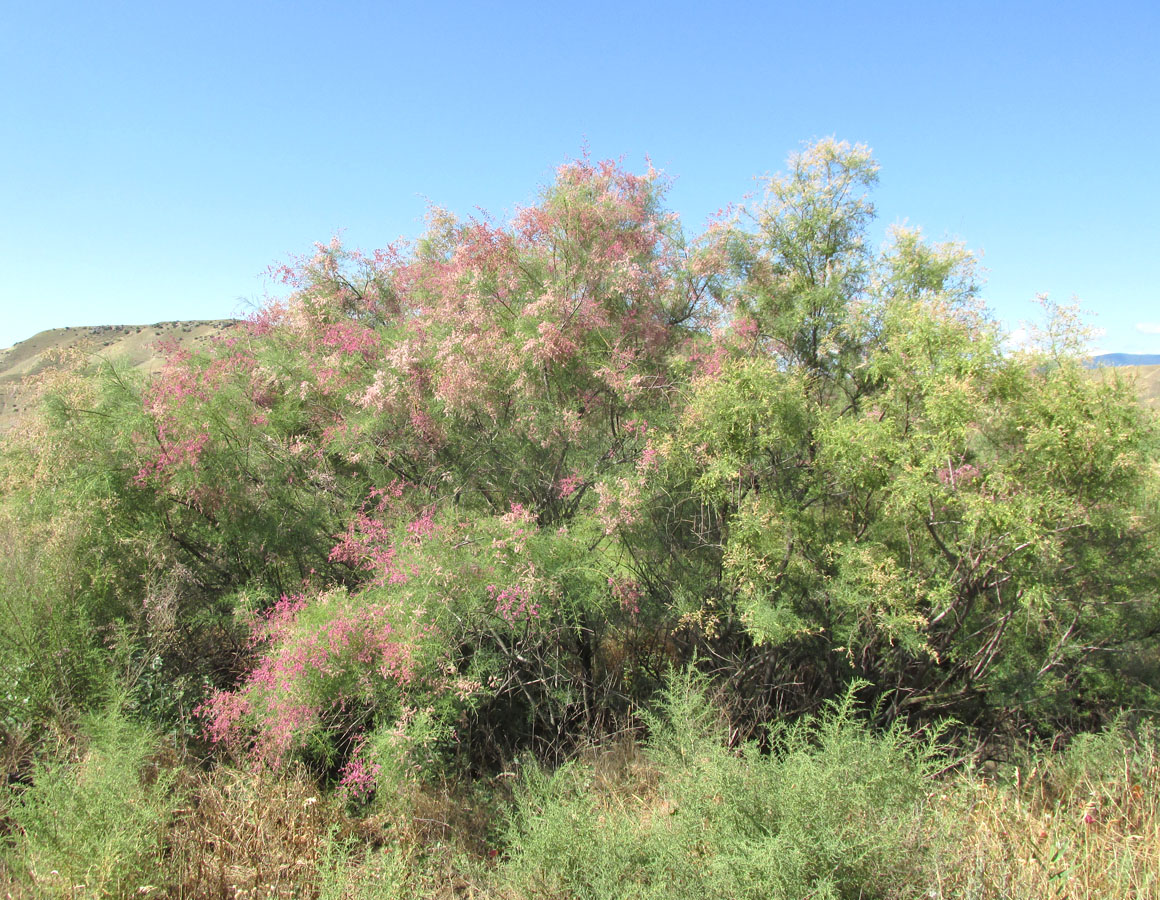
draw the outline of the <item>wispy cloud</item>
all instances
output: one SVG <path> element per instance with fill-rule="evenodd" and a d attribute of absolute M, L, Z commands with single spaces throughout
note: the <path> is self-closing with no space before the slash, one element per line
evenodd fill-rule
<path fill-rule="evenodd" d="M 1146 334 L 1160 334 L 1160 322 L 1140 322 L 1135 325 L 1135 329 L 1139 332 Z"/>
<path fill-rule="evenodd" d="M 1007 335 L 1007 342 L 1010 347 L 1014 349 L 1021 349 L 1028 345 L 1031 337 L 1028 329 L 1021 324 Z"/>

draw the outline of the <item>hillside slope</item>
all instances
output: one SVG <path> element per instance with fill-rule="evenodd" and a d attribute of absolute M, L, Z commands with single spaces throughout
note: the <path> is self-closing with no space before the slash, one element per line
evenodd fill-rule
<path fill-rule="evenodd" d="M 1142 397 L 1146 403 L 1153 408 L 1160 409 L 1160 365 L 1139 366 L 1128 367 L 1128 371 L 1135 375 Z"/>
<path fill-rule="evenodd" d="M 47 330 L 0 352 L 0 432 L 9 430 L 24 409 L 30 393 L 24 379 L 52 367 L 62 354 L 80 351 L 107 358 L 122 358 L 133 366 L 146 372 L 155 370 L 160 364 L 158 344 L 169 340 L 188 346 L 203 343 L 237 324 L 236 320 L 223 320 L 162 322 L 149 325 L 112 325 L 84 327 L 69 327 Z"/>

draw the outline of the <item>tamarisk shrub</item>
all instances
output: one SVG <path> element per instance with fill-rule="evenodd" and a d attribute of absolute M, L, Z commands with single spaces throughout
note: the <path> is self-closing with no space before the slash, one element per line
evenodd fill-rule
<path fill-rule="evenodd" d="M 709 270 L 692 266 L 676 217 L 662 209 L 664 183 L 657 173 L 631 174 L 613 164 L 580 160 L 561 167 L 552 186 L 505 225 L 432 211 L 428 234 L 414 245 L 364 254 L 333 241 L 274 272 L 293 290 L 202 354 L 172 352 L 146 403 L 152 426 L 136 436 L 143 457 L 135 482 L 169 502 L 176 542 L 200 569 L 219 572 L 222 596 L 249 584 L 286 597 L 306 589 L 291 633 L 255 646 L 258 662 L 238 689 L 225 684 L 206 708 L 212 736 L 227 741 L 244 732 L 252 753 L 268 761 L 311 751 L 294 734 L 326 735 L 321 757 L 338 764 L 401 716 L 418 684 L 446 693 L 433 716 L 500 756 L 528 740 L 545 747 L 627 705 L 624 637 L 658 619 L 621 536 L 639 524 L 660 433 L 673 418 L 683 354 L 711 300 Z M 387 647 L 408 665 L 384 673 L 375 669 Z M 337 658 L 328 642 L 336 629 L 355 642 Z"/>
<path fill-rule="evenodd" d="M 91 360 L 79 350 L 65 354 L 31 379 L 29 386 L 38 398 L 38 411 L 0 439 L 0 631 L 0 715 L 4 728 L 37 730 L 56 718 L 75 721 L 81 714 L 103 708 L 117 682 L 132 681 L 137 672 L 119 670 L 109 651 L 115 635 L 133 635 L 143 654 L 161 642 L 147 614 L 146 603 L 155 584 L 158 536 L 164 527 L 157 504 L 133 485 L 134 449 L 128 431 L 143 419 L 140 406 L 141 379 L 119 364 Z"/>
<path fill-rule="evenodd" d="M 1064 316 L 1039 349 L 1013 355 L 980 305 L 972 255 L 956 244 L 928 245 L 915 230 L 896 229 L 881 251 L 868 242 L 878 168 L 868 150 L 826 139 L 794 157 L 761 198 L 690 245 L 664 204 L 664 179 L 582 159 L 562 166 L 534 204 L 503 223 L 433 210 L 423 238 L 368 254 L 333 240 L 273 271 L 291 291 L 199 351 L 170 348 L 155 380 L 107 399 L 70 411 L 44 448 L 64 448 L 58 472 L 25 451 L 23 470 L 80 498 L 99 538 L 81 541 L 99 628 L 133 616 L 147 623 L 149 585 L 171 585 L 180 646 L 220 648 L 208 654 L 168 652 L 162 672 L 216 689 L 204 708 L 212 737 L 273 766 L 299 755 L 366 795 L 375 773 L 397 771 L 389 746 L 482 770 L 530 747 L 548 758 L 633 714 L 671 663 L 692 657 L 727 683 L 733 711 L 755 725 L 785 711 L 811 709 L 863 678 L 882 718 L 948 714 L 994 724 L 1002 708 L 1043 721 L 1153 696 L 1156 572 L 1136 562 L 1157 552 L 1154 424 L 1122 383 L 1082 370 Z"/>
<path fill-rule="evenodd" d="M 713 237 L 731 260 L 732 334 L 718 368 L 695 379 L 671 443 L 664 444 L 663 493 L 684 508 L 671 546 L 719 577 L 717 585 L 688 602 L 684 617 L 733 680 L 735 701 L 760 718 L 832 695 L 853 677 L 867 679 L 882 698 L 883 716 L 951 713 L 967 721 L 995 723 L 1001 712 L 1036 720 L 1083 715 L 1115 696 L 1149 696 L 1149 677 L 1132 662 L 1156 631 L 1155 568 L 1131 563 L 1156 553 L 1154 424 L 1125 383 L 1084 370 L 1073 349 L 1083 343 L 1057 309 L 1048 330 L 1051 341 L 1014 355 L 1005 351 L 1001 333 L 979 304 L 972 257 L 958 244 L 928 246 L 917 232 L 898 228 L 879 254 L 865 240 L 877 168 L 866 149 L 825 140 L 791 159 L 788 175 L 771 180 L 764 200 Z"/>

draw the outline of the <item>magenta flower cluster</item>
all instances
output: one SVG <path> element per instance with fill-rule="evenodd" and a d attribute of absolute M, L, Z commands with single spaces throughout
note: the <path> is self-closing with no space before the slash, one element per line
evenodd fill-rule
<path fill-rule="evenodd" d="M 489 597 L 494 603 L 495 613 L 510 623 L 524 620 L 538 618 L 540 611 L 540 605 L 531 598 L 530 592 L 526 587 L 519 585 L 502 588 L 490 583 L 486 589 Z"/>
<path fill-rule="evenodd" d="M 277 768 L 330 714 L 342 712 L 349 704 L 376 703 L 408 686 L 415 680 L 415 640 L 400 638 L 391 620 L 393 612 L 384 605 L 333 593 L 308 602 L 302 597 L 284 597 L 253 624 L 252 643 L 264 652 L 255 668 L 235 691 L 216 691 L 197 711 L 212 742 L 225 745 L 261 763 Z"/>

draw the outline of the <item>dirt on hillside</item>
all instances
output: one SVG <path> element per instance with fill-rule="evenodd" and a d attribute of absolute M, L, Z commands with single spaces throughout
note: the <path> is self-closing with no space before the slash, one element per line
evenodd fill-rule
<path fill-rule="evenodd" d="M 237 319 L 158 322 L 150 325 L 110 325 L 60 328 L 43 331 L 0 352 L 0 433 L 9 430 L 24 412 L 32 394 L 26 382 L 28 376 L 35 376 L 59 364 L 59 359 L 79 353 L 110 359 L 117 358 L 144 372 L 153 372 L 161 366 L 160 343 L 171 342 L 192 347 L 206 342 L 238 324 Z"/>

